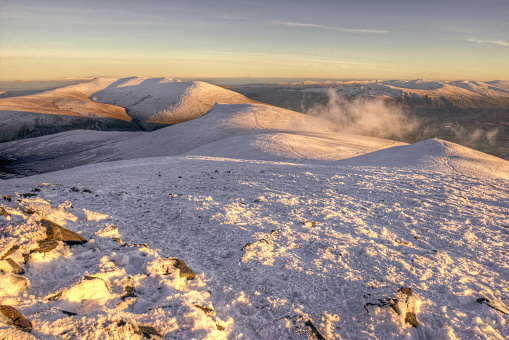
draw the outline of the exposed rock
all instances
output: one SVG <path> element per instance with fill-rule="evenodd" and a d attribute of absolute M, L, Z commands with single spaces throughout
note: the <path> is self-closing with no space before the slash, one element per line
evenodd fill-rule
<path fill-rule="evenodd" d="M 57 242 L 53 240 L 41 240 L 43 241 L 38 241 L 38 248 L 31 250 L 31 252 L 36 252 L 45 253 L 50 252 L 50 251 L 55 249 L 58 245 L 58 242 Z"/>
<path fill-rule="evenodd" d="M 221 331 L 225 330 L 225 327 L 221 326 L 223 325 L 216 324 L 216 328 Z"/>
<path fill-rule="evenodd" d="M 500 306 L 498 306 L 487 298 L 480 298 L 476 300 L 476 301 L 481 304 L 485 304 L 494 309 L 505 315 L 508 315 L 509 317 L 509 311 L 507 311 L 504 307 Z"/>
<path fill-rule="evenodd" d="M 58 242 L 57 242 L 53 240 L 41 240 L 43 241 L 38 241 L 38 248 L 31 250 L 31 252 L 36 252 L 45 253 L 50 252 L 50 251 L 55 249 L 58 245 Z"/>
<path fill-rule="evenodd" d="M 298 316 L 287 316 L 286 319 L 287 319 L 293 322 L 293 323 L 296 327 L 298 333 L 303 333 L 307 335 L 309 339 L 320 340 L 324 340 L 326 339 L 319 331 L 310 319 L 306 319 L 302 316 L 296 315 Z"/>
<path fill-rule="evenodd" d="M 215 312 L 212 308 L 199 305 L 195 304 L 194 306 L 201 310 L 205 313 L 205 315 L 213 317 L 215 316 Z"/>
<path fill-rule="evenodd" d="M 136 293 L 133 287 L 131 286 L 126 286 L 125 289 L 125 294 L 120 298 L 123 300 L 127 299 L 125 298 L 136 297 Z"/>
<path fill-rule="evenodd" d="M 69 316 L 73 316 L 78 314 L 77 313 L 71 312 L 64 310 L 59 310 L 64 314 L 65 314 Z"/>
<path fill-rule="evenodd" d="M 413 312 L 408 312 L 406 313 L 405 322 L 406 322 L 410 324 L 414 327 L 416 327 L 418 326 L 418 322 L 416 316 Z"/>
<path fill-rule="evenodd" d="M 0 257 L 0 260 L 2 260 L 6 258 L 18 250 L 20 247 L 19 245 L 15 245 L 13 246 L 8 250 L 7 251 L 7 252 Z"/>
<path fill-rule="evenodd" d="M 401 313 L 399 308 L 398 305 L 399 300 L 396 298 L 382 298 L 378 299 L 374 299 L 370 300 L 364 304 L 365 311 L 366 310 L 369 314 L 368 306 L 372 306 L 383 307 L 388 306 L 393 310 L 399 315 Z"/>
<path fill-rule="evenodd" d="M 157 259 L 147 264 L 145 271 L 148 274 L 168 275 L 172 273 L 175 269 L 179 269 L 179 276 L 184 277 L 190 280 L 195 277 L 195 273 L 186 265 L 184 261 L 177 258 L 169 258 L 167 259 Z"/>
<path fill-rule="evenodd" d="M 365 309 L 369 314 L 368 306 L 372 306 L 383 307 L 388 306 L 399 315 L 403 314 L 402 313 L 401 308 L 404 312 L 406 311 L 405 317 L 405 321 L 414 327 L 418 327 L 418 321 L 415 312 L 415 302 L 413 296 L 413 292 L 411 288 L 407 287 L 400 287 L 397 291 L 396 297 L 392 297 L 372 298 L 370 294 L 363 296 L 369 300 L 363 305 Z"/>
<path fill-rule="evenodd" d="M 8 201 L 11 202 L 12 201 L 12 197 L 8 195 L 4 195 L 3 198 L 3 199 Z"/>
<path fill-rule="evenodd" d="M 413 294 L 413 292 L 411 288 L 406 287 L 402 287 L 398 289 L 398 292 L 400 292 L 407 296 L 407 297 L 411 297 Z"/>
<path fill-rule="evenodd" d="M 307 320 L 305 323 L 305 325 L 309 327 L 309 331 L 310 335 L 313 339 L 321 340 L 325 340 L 325 338 L 318 330 L 311 321 L 312 320 Z"/>
<path fill-rule="evenodd" d="M 183 260 L 177 259 L 172 259 L 175 261 L 174 266 L 180 270 L 180 277 L 185 277 L 190 280 L 194 278 L 196 276 L 195 275 L 194 271 L 189 268 L 185 263 Z"/>
<path fill-rule="evenodd" d="M 240 249 L 243 251 L 251 247 L 252 247 L 253 244 L 248 242 L 249 243 L 247 243 Z"/>
<path fill-rule="evenodd" d="M 0 215 L 5 217 L 9 219 L 11 215 L 11 214 L 6 211 L 3 207 L 0 207 Z"/>
<path fill-rule="evenodd" d="M 125 247 L 139 247 L 148 248 L 148 245 L 145 243 L 141 244 L 135 243 L 130 243 L 124 242 L 119 238 L 114 237 L 112 240 L 116 241 L 116 242 Z"/>
<path fill-rule="evenodd" d="M 141 334 L 145 337 L 149 339 L 151 339 L 153 335 L 161 337 L 163 336 L 153 327 L 151 326 L 141 326 L 137 325 L 138 331 L 135 331 L 135 334 Z"/>
<path fill-rule="evenodd" d="M 62 241 L 67 244 L 72 245 L 83 244 L 87 242 L 87 240 L 78 234 L 71 231 L 49 220 L 43 219 L 41 221 L 41 225 L 46 228 L 47 232 L 47 240 Z"/>
<path fill-rule="evenodd" d="M 32 324 L 16 309 L 13 307 L 4 305 L 0 305 L 0 312 L 6 317 L 11 320 L 11 324 L 17 328 L 23 331 L 27 332 L 31 332 L 32 328 Z"/>
<path fill-rule="evenodd" d="M 38 195 L 34 193 L 33 193 L 24 193 L 19 196 L 22 196 L 23 198 L 34 197 Z"/>
<path fill-rule="evenodd" d="M 24 270 L 13 260 L 9 258 L 2 260 L 0 260 L 0 272 L 8 272 L 16 274 L 24 274 Z"/>

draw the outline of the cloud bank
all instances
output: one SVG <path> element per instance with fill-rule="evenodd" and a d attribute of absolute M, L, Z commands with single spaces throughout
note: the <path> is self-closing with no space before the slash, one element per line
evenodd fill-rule
<path fill-rule="evenodd" d="M 336 92 L 332 87 L 327 90 L 328 101 L 326 105 L 316 105 L 310 108 L 307 112 L 308 114 L 326 119 L 334 123 L 338 127 L 339 131 L 349 133 L 376 137 L 402 140 L 409 135 L 414 133 L 420 124 L 418 120 L 409 116 L 401 107 L 389 104 L 382 99 L 364 98 L 347 99 Z"/>

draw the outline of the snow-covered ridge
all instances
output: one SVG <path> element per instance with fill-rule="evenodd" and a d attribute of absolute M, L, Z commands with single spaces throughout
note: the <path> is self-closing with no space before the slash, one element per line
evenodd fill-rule
<path fill-rule="evenodd" d="M 411 81 L 393 80 L 349 81 L 314 81 L 290 83 L 278 83 L 278 86 L 299 89 L 308 92 L 325 92 L 327 88 L 332 87 L 341 95 L 349 97 L 377 97 L 391 99 L 414 108 L 474 109 L 478 108 L 491 109 L 509 108 L 509 86 L 507 81 L 480 82 L 476 81 L 434 81 L 420 79 Z"/>
<path fill-rule="evenodd" d="M 196 118 L 204 114 L 216 103 L 249 103 L 254 102 L 239 94 L 204 82 L 183 82 L 167 78 L 130 77 L 121 79 L 115 78 L 98 78 L 88 82 L 55 89 L 36 94 L 17 97 L 0 98 L 0 118 L 4 123 L 0 128 L 0 142 L 76 129 L 116 130 L 121 131 L 152 130 Z"/>
<path fill-rule="evenodd" d="M 151 132 L 130 133 L 124 132 L 113 133 L 88 131 L 75 131 L 0 144 L 0 154 L 4 160 L 11 160 L 10 172 L 27 175 L 33 173 L 54 171 L 89 164 L 116 160 L 137 159 L 153 157 L 188 155 L 256 160 L 382 167 L 393 167 L 449 173 L 455 173 L 482 178 L 509 178 L 509 162 L 456 144 L 437 139 L 433 139 L 410 145 L 390 140 L 342 133 L 338 133 L 330 122 L 316 117 L 262 104 L 216 104 L 208 113 L 198 118 Z"/>

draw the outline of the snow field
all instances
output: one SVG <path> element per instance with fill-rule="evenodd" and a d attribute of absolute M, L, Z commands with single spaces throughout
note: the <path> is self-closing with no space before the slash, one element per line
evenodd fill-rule
<path fill-rule="evenodd" d="M 37 223 L 38 216 L 50 217 L 91 241 L 81 246 L 61 245 L 51 253 L 31 255 L 24 267 L 30 286 L 1 297 L 17 303 L 16 307 L 34 324 L 33 335 L 40 337 L 69 338 L 88 335 L 103 339 L 139 337 L 135 332 L 137 325 L 151 325 L 167 339 L 214 338 L 241 339 L 308 339 L 320 335 L 328 339 L 502 339 L 509 337 L 507 307 L 509 272 L 508 264 L 509 184 L 504 179 L 466 176 L 461 173 L 399 168 L 294 164 L 192 156 L 151 158 L 91 165 L 70 170 L 2 182 L 1 195 L 12 195 L 38 189 L 36 198 L 27 198 L 18 203 L 4 201 L 3 207 L 12 214 L 10 221 L 2 220 L 3 240 L 13 239 L 26 249 L 42 234 Z M 198 275 L 192 280 L 181 278 L 174 272 L 164 275 L 152 267 L 163 258 L 181 258 Z M 414 327 L 404 320 L 407 310 L 415 312 L 419 326 Z M 400 314 L 381 302 L 396 299 Z M 413 292 L 410 300 L 400 294 L 401 287 L 410 287 Z M 128 286 L 133 288 L 136 295 L 122 299 Z M 63 299 L 52 301 L 47 298 L 62 291 Z M 213 317 L 195 305 L 213 308 Z M 12 327 L 4 326 L 0 334 L 12 334 Z M 38 211 L 30 216 L 22 208 L 27 206 Z M 99 279 L 83 281 L 88 275 Z M 62 314 L 61 309 L 78 315 Z M 86 296 L 86 302 L 73 301 Z M 124 247 L 113 238 L 121 238 Z"/>

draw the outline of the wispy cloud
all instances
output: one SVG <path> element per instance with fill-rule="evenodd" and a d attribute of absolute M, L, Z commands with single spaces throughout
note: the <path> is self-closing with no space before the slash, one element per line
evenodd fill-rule
<path fill-rule="evenodd" d="M 274 20 L 269 22 L 275 26 L 295 27 L 319 29 L 320 29 L 345 32 L 352 33 L 380 34 L 385 34 L 391 32 L 388 30 L 383 30 L 361 29 L 349 28 L 330 26 L 314 24 L 306 23 L 291 22 Z"/>
<path fill-rule="evenodd" d="M 362 34 L 386 34 L 390 32 L 390 30 L 380 30 L 357 28 L 351 28 L 331 26 L 308 23 L 294 22 L 290 21 L 270 20 L 259 20 L 251 18 L 240 16 L 231 16 L 225 15 L 224 18 L 228 20 L 248 21 L 256 24 L 263 25 L 267 25 L 285 27 L 292 27 L 303 28 L 318 29 L 351 33 Z"/>
<path fill-rule="evenodd" d="M 472 42 L 486 46 L 491 46 L 495 45 L 496 46 L 509 47 L 509 43 L 504 41 L 498 40 L 483 40 L 479 39 L 469 38 L 468 41 Z"/>

